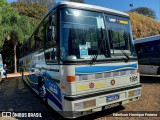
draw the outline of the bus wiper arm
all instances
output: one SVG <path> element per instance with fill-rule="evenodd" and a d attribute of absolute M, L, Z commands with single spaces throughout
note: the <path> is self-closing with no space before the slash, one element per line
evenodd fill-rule
<path fill-rule="evenodd" d="M 106 46 L 104 38 L 104 34 L 101 26 L 101 42 L 99 48 L 98 46 L 97 54 L 94 56 L 93 57 L 89 63 L 91 66 L 94 62 L 95 61 L 96 61 L 98 56 L 101 52 L 101 49 L 104 48 L 105 48 L 105 54 L 107 54 L 106 50 Z"/>
<path fill-rule="evenodd" d="M 119 43 L 119 45 L 117 45 L 117 42 L 113 40 L 112 39 L 112 43 L 115 45 L 116 45 L 117 48 L 118 46 L 123 54 L 127 59 L 124 59 L 125 62 L 127 62 L 131 59 L 130 58 L 126 53 L 124 50 L 123 51 L 121 47 Z"/>

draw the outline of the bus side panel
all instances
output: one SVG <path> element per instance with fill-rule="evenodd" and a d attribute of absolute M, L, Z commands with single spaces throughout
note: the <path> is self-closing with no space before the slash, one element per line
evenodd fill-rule
<path fill-rule="evenodd" d="M 30 74 L 32 75 L 27 75 L 23 76 L 23 80 L 37 93 L 38 95 L 38 77 L 34 74 Z"/>
<path fill-rule="evenodd" d="M 52 80 L 47 80 L 46 82 L 46 86 L 47 98 L 49 102 L 49 106 L 50 104 L 52 108 L 53 107 L 55 110 L 58 110 L 56 111 L 62 110 L 62 101 L 61 94 L 61 90 L 59 86 L 59 84 L 58 84 Z M 55 107 L 53 106 L 57 106 L 59 108 L 57 109 L 55 109 Z M 54 104 L 56 105 L 52 105 L 53 104 Z"/>

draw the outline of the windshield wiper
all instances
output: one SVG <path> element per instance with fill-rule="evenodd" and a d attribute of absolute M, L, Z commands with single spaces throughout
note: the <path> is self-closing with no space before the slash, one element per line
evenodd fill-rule
<path fill-rule="evenodd" d="M 106 41 L 105 43 L 104 35 L 102 27 L 101 28 L 101 42 L 99 48 L 98 46 L 97 54 L 93 56 L 93 57 L 89 63 L 91 65 L 96 61 L 98 56 L 101 52 L 102 47 L 103 48 L 105 52 L 105 56 L 107 56 Z"/>
<path fill-rule="evenodd" d="M 130 58 L 125 51 L 121 48 L 120 44 L 120 41 L 118 44 L 120 45 L 118 46 L 117 43 L 116 41 L 112 40 L 111 41 L 114 45 L 112 46 L 116 45 L 117 46 L 115 47 L 119 47 L 120 49 L 123 54 L 127 59 L 123 58 L 125 62 L 127 62 L 131 59 Z"/>
<path fill-rule="evenodd" d="M 113 55 L 114 53 L 114 46 L 115 44 L 118 49 L 119 47 L 122 53 L 126 58 L 123 58 L 124 61 L 127 62 L 131 59 L 130 58 L 127 54 L 121 47 L 119 37 L 119 32 L 118 35 L 118 42 L 119 42 L 117 46 L 117 41 L 111 39 L 113 38 L 112 30 L 109 30 L 109 33 L 111 40 L 110 42 L 113 47 Z"/>

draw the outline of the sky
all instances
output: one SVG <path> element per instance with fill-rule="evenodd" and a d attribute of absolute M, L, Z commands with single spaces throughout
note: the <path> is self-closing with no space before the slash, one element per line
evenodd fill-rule
<path fill-rule="evenodd" d="M 150 8 L 156 12 L 156 16 L 158 21 L 160 22 L 160 0 L 83 0 L 86 2 L 84 3 L 95 5 L 109 8 L 125 12 L 131 10 L 130 4 L 134 4 L 133 5 L 132 9 L 140 7 L 146 7 Z M 6 0 L 9 2 L 18 1 L 16 0 Z M 56 0 L 56 2 L 59 2 L 63 0 L 61 0 Z"/>

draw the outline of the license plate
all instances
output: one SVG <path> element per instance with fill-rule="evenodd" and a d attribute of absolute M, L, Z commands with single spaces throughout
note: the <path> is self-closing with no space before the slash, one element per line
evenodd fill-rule
<path fill-rule="evenodd" d="M 119 94 L 115 94 L 113 95 L 107 96 L 107 102 L 109 102 L 114 101 L 119 99 Z"/>

